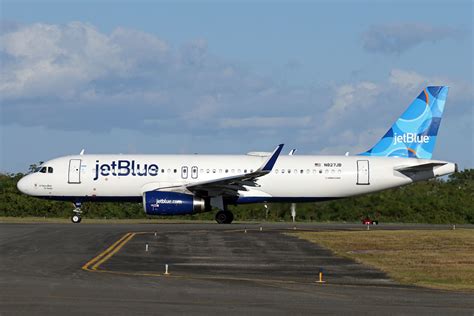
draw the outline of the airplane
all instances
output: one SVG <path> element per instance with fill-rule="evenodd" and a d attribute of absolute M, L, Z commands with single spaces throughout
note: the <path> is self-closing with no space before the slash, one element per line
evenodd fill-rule
<path fill-rule="evenodd" d="M 17 183 L 18 189 L 25 194 L 45 199 L 72 201 L 75 207 L 71 219 L 73 223 L 81 222 L 81 207 L 83 202 L 107 201 L 121 201 L 142 202 L 146 215 L 180 215 L 211 211 L 216 208 L 215 220 L 221 224 L 232 223 L 234 216 L 227 206 L 250 203 L 286 202 L 290 203 L 327 201 L 380 191 L 457 172 L 457 164 L 450 162 L 431 159 L 448 92 L 448 86 L 431 86 L 424 89 L 379 141 L 371 149 L 356 155 L 329 156 L 309 155 L 280 155 L 284 144 L 278 145 L 273 152 L 250 152 L 245 155 L 104 155 L 83 154 L 66 156 L 46 161 L 32 173 L 25 176 Z"/>

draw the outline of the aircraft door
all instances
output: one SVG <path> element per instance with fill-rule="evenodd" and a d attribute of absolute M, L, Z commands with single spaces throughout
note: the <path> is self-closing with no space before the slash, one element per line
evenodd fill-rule
<path fill-rule="evenodd" d="M 367 160 L 358 160 L 357 163 L 357 185 L 369 185 L 370 183 L 369 161 Z"/>
<path fill-rule="evenodd" d="M 80 173 L 81 159 L 70 159 L 69 163 L 68 182 L 68 183 L 75 184 L 81 183 L 80 178 Z"/>
<path fill-rule="evenodd" d="M 197 166 L 193 166 L 191 169 L 191 176 L 193 179 L 197 179 L 198 175 L 198 168 Z"/>

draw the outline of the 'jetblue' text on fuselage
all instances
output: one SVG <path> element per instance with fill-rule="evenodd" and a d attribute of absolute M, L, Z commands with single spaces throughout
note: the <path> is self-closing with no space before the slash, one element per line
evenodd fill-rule
<path fill-rule="evenodd" d="M 99 176 L 157 176 L 159 172 L 158 165 L 154 164 L 149 164 L 137 162 L 134 160 L 121 160 L 113 161 L 109 163 L 100 163 L 99 160 L 96 160 L 94 181 L 98 180 Z"/>

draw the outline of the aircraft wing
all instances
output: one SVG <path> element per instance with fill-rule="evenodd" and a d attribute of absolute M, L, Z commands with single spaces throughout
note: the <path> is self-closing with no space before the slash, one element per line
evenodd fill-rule
<path fill-rule="evenodd" d="M 237 191 L 241 190 L 246 191 L 247 189 L 243 186 L 252 186 L 256 187 L 260 186 L 256 183 L 256 179 L 270 173 L 280 154 L 284 145 L 280 144 L 275 149 L 271 155 L 267 159 L 260 168 L 250 173 L 227 177 L 185 185 L 186 189 L 195 193 L 200 193 L 209 196 L 216 196 L 220 195 L 235 196 L 237 195 Z"/>
<path fill-rule="evenodd" d="M 175 184 L 171 183 L 157 187 L 151 187 L 155 184 L 149 184 L 147 188 L 142 188 L 142 192 L 155 190 L 179 192 L 184 193 L 195 193 L 201 196 L 207 196 L 211 197 L 220 195 L 225 196 L 236 196 L 239 194 L 236 192 L 241 190 L 246 191 L 247 189 L 243 186 L 251 186 L 256 187 L 260 186 L 256 183 L 256 179 L 271 172 L 281 152 L 284 145 L 280 143 L 259 169 L 252 172 L 234 176 L 226 177 L 205 181 L 197 182 L 186 184 Z"/>

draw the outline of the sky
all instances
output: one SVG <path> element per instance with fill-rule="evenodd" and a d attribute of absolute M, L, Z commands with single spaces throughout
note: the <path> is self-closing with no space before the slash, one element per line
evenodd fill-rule
<path fill-rule="evenodd" d="M 286 143 L 286 151 L 296 147 L 299 154 L 356 154 L 372 147 L 426 85 L 449 85 L 450 89 L 433 159 L 454 161 L 462 168 L 474 168 L 474 128 L 473 1 L 325 1 L 228 1 L 214 2 L 192 1 L 159 2 L 145 1 L 22 1 L 0 0 L 0 172 L 26 172 L 30 164 L 64 155 L 79 153 L 83 149 L 88 153 L 126 153 L 167 154 L 174 153 L 243 154 L 250 151 L 272 151 L 278 143 Z"/>

